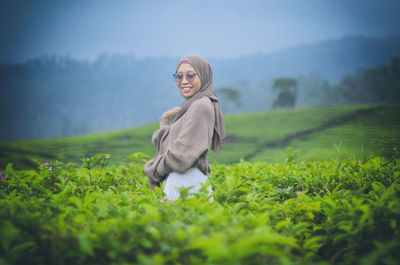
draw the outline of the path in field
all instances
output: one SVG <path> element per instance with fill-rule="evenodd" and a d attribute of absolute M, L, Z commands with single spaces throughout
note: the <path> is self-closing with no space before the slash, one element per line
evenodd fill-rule
<path fill-rule="evenodd" d="M 265 150 L 265 147 L 272 148 L 281 148 L 289 145 L 289 143 L 293 141 L 302 137 L 309 136 L 313 134 L 321 132 L 328 129 L 348 123 L 368 114 L 375 112 L 383 108 L 380 106 L 376 107 L 373 107 L 365 109 L 360 109 L 352 112 L 332 119 L 316 127 L 290 134 L 286 135 L 283 139 L 279 139 L 265 142 L 266 143 L 260 144 L 252 153 L 245 155 L 244 159 L 248 161 Z M 245 140 L 247 139 L 234 139 L 237 141 Z"/>

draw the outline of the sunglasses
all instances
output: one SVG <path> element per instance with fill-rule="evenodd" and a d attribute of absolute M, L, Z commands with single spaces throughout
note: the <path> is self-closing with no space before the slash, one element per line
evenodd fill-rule
<path fill-rule="evenodd" d="M 197 74 L 192 72 L 189 72 L 185 75 L 181 74 L 183 73 L 177 73 L 173 74 L 173 76 L 176 82 L 180 83 L 183 79 L 184 76 L 186 77 L 187 81 L 191 83 L 192 82 L 194 81 L 195 77 Z"/>

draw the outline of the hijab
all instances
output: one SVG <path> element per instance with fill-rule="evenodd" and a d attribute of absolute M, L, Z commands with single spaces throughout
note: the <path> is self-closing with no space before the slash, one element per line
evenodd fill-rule
<path fill-rule="evenodd" d="M 213 82 L 213 72 L 208 62 L 203 58 L 197 55 L 190 54 L 183 57 L 178 63 L 176 69 L 175 73 L 183 62 L 188 62 L 194 69 L 199 76 L 201 82 L 201 86 L 199 90 L 196 94 L 189 98 L 181 105 L 181 109 L 174 115 L 172 117 L 172 124 L 176 121 L 183 115 L 184 115 L 191 105 L 192 103 L 201 98 L 206 96 L 210 99 L 214 107 L 215 122 L 214 127 L 214 131 L 212 139 L 212 148 L 215 153 L 219 154 L 221 150 L 221 146 L 224 138 L 225 138 L 225 127 L 224 122 L 223 115 L 220 108 L 219 101 L 218 97 L 213 94 L 212 84 Z"/>

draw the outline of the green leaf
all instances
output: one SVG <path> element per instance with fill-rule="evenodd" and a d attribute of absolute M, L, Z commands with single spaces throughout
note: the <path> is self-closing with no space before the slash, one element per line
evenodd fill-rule
<path fill-rule="evenodd" d="M 303 248 L 307 250 L 311 250 L 314 251 L 318 250 L 321 246 L 324 238 L 320 236 L 313 236 L 313 237 L 306 239 L 303 244 Z"/>
<path fill-rule="evenodd" d="M 86 233 L 82 233 L 78 235 L 80 250 L 86 254 L 93 256 L 93 249 L 91 244 L 88 239 L 88 235 Z"/>

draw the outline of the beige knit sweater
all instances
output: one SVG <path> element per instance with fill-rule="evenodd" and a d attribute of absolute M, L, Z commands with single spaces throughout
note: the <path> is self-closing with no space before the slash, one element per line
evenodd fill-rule
<path fill-rule="evenodd" d="M 158 150 L 158 155 L 147 162 L 144 167 L 144 171 L 149 178 L 149 185 L 153 191 L 155 186 L 160 186 L 160 182 L 164 180 L 167 174 L 174 172 L 185 172 L 188 168 L 197 167 L 206 175 L 211 171 L 207 160 L 207 156 L 213 137 L 215 120 L 214 107 L 211 101 L 208 97 L 202 97 L 191 104 L 191 105 L 184 115 L 171 125 L 169 123 L 169 118 L 160 118 L 160 129 L 154 132 L 152 138 L 152 142 Z"/>

